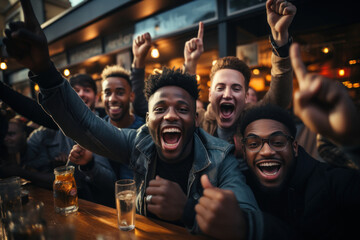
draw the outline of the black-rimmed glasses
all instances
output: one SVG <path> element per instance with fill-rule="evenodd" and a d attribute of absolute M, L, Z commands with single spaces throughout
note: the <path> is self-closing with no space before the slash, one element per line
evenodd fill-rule
<path fill-rule="evenodd" d="M 293 137 L 288 135 L 282 134 L 275 134 L 277 135 L 272 135 L 268 137 L 270 138 L 265 139 L 255 135 L 252 135 L 245 138 L 242 141 L 246 148 L 248 150 L 252 152 L 259 152 L 262 148 L 265 142 L 267 142 L 271 148 L 275 151 L 281 151 L 285 149 L 289 141 L 293 141 L 294 139 Z"/>

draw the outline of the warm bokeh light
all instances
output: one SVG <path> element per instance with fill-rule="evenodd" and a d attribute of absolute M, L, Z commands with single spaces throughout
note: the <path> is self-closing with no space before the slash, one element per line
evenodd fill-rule
<path fill-rule="evenodd" d="M 267 74 L 265 77 L 266 81 L 270 82 L 271 80 L 271 74 Z"/>
<path fill-rule="evenodd" d="M 354 83 L 353 86 L 353 88 L 359 88 L 360 87 L 360 83 Z"/>
<path fill-rule="evenodd" d="M 264 91 L 265 89 L 265 82 L 263 78 L 259 77 L 255 78 L 251 78 L 249 85 L 250 86 L 256 90 L 257 91 Z"/>
<path fill-rule="evenodd" d="M 35 84 L 34 86 L 34 90 L 37 92 L 40 90 L 38 84 Z"/>
<path fill-rule="evenodd" d="M 160 73 L 161 75 L 162 71 L 163 70 L 156 68 L 154 68 L 153 70 L 153 74 Z"/>
<path fill-rule="evenodd" d="M 158 50 L 156 47 L 152 49 L 151 54 L 152 58 L 159 58 L 160 55 Z"/>
<path fill-rule="evenodd" d="M 325 47 L 322 49 L 322 52 L 326 54 L 329 53 L 329 48 Z"/>
<path fill-rule="evenodd" d="M 343 76 L 345 75 L 345 70 L 343 69 L 339 69 L 338 74 L 338 75 L 342 77 Z"/>
<path fill-rule="evenodd" d="M 208 81 L 207 84 L 207 85 L 210 89 L 211 85 L 211 81 Z"/>
<path fill-rule="evenodd" d="M 346 86 L 349 88 L 353 88 L 353 84 L 351 83 L 350 83 Z"/>
<path fill-rule="evenodd" d="M 7 68 L 7 64 L 5 62 L 1 62 L 0 65 L 1 70 L 6 70 Z"/>
<path fill-rule="evenodd" d="M 68 77 L 70 74 L 70 70 L 69 69 L 65 69 L 63 72 L 64 76 Z"/>
<path fill-rule="evenodd" d="M 254 69 L 253 70 L 253 74 L 255 75 L 259 75 L 260 74 L 260 70 L 256 68 Z"/>
<path fill-rule="evenodd" d="M 349 60 L 349 64 L 352 65 L 356 64 L 358 62 L 355 60 Z"/>
<path fill-rule="evenodd" d="M 197 82 L 200 82 L 201 77 L 199 76 L 201 75 L 196 75 L 196 78 Z"/>
<path fill-rule="evenodd" d="M 218 60 L 213 60 L 212 63 L 212 65 L 215 65 L 217 61 Z"/>

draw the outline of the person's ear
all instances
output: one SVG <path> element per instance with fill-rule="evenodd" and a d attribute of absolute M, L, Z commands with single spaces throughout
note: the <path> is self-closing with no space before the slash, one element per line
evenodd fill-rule
<path fill-rule="evenodd" d="M 195 114 L 195 126 L 198 127 L 200 126 L 200 123 L 198 121 L 198 117 L 199 115 L 197 111 Z"/>
<path fill-rule="evenodd" d="M 211 104 L 211 97 L 212 93 L 211 90 L 211 86 L 208 90 L 209 92 L 208 96 L 208 100 Z"/>
<path fill-rule="evenodd" d="M 146 126 L 148 126 L 149 117 L 149 113 L 147 111 L 146 113 Z"/>
<path fill-rule="evenodd" d="M 132 90 L 130 93 L 130 101 L 132 104 L 135 98 L 135 94 Z"/>
<path fill-rule="evenodd" d="M 298 157 L 298 144 L 296 140 L 294 140 L 292 144 L 293 152 L 294 150 L 294 156 L 297 157 Z"/>

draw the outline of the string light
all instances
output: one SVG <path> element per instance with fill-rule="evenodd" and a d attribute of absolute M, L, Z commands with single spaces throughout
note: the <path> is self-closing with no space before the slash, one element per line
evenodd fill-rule
<path fill-rule="evenodd" d="M 7 69 L 7 65 L 5 61 L 6 60 L 1 60 L 0 67 L 1 70 L 6 70 Z"/>
<path fill-rule="evenodd" d="M 70 70 L 68 69 L 66 69 L 64 71 L 63 70 L 64 76 L 68 77 L 70 74 Z"/>
<path fill-rule="evenodd" d="M 151 52 L 152 59 L 153 58 L 159 58 L 160 54 L 159 55 L 159 51 L 156 46 L 155 44 Z"/>

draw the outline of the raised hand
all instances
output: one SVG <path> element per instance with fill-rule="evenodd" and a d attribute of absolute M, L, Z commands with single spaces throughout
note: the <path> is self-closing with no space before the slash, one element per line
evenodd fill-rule
<path fill-rule="evenodd" d="M 31 5 L 30 0 L 21 0 L 21 4 L 24 14 L 25 22 L 20 22 L 10 23 L 9 26 L 10 29 L 6 29 L 5 32 L 6 37 L 3 40 L 4 43 L 9 56 L 15 58 L 17 62 L 21 64 L 25 67 L 29 69 L 36 74 L 47 70 L 51 64 L 49 54 L 46 36 L 42 30 L 40 25 L 37 20 Z"/>
<path fill-rule="evenodd" d="M 85 165 L 91 161 L 93 157 L 92 154 L 92 152 L 84 148 L 77 144 L 75 144 L 70 152 L 69 157 L 70 161 L 75 164 L 81 165 Z"/>
<path fill-rule="evenodd" d="M 294 95 L 294 112 L 304 123 L 308 127 L 314 132 L 319 133 L 331 139 L 339 144 L 354 144 L 359 143 L 359 135 L 358 118 L 355 106 L 345 89 L 340 83 L 317 74 L 308 73 L 301 59 L 299 44 L 293 43 L 290 49 L 290 56 L 293 68 L 295 72 L 299 85 L 299 90 Z"/>
<path fill-rule="evenodd" d="M 242 211 L 238 205 L 237 200 L 233 192 L 229 190 L 225 190 L 213 187 L 206 174 L 201 177 L 201 183 L 204 189 L 203 196 L 199 199 L 199 203 L 195 207 L 197 223 L 202 231 L 209 236 L 221 239 L 246 239 L 247 235 L 247 223 Z"/>
<path fill-rule="evenodd" d="M 162 219 L 172 221 L 181 219 L 187 199 L 186 195 L 183 192 L 180 186 L 176 183 L 162 178 L 156 175 L 156 179 L 150 181 L 148 186 L 146 190 L 146 195 L 151 195 L 153 196 L 150 203 L 147 203 L 147 209 Z"/>
<path fill-rule="evenodd" d="M 184 51 L 185 65 L 185 71 L 189 73 L 190 74 L 196 74 L 196 68 L 197 62 L 201 55 L 204 51 L 203 44 L 204 24 L 200 21 L 199 24 L 198 34 L 197 38 L 193 38 L 185 43 Z"/>
<path fill-rule="evenodd" d="M 272 32 L 272 35 L 276 43 L 279 47 L 285 45 L 288 41 L 289 36 L 288 29 L 296 13 L 296 6 L 291 3 L 284 0 L 267 0 L 266 5 L 267 16 L 267 20 Z"/>
<path fill-rule="evenodd" d="M 149 33 L 145 33 L 136 37 L 133 41 L 132 49 L 134 57 L 133 63 L 133 67 L 138 68 L 144 68 L 145 66 L 145 60 L 149 50 L 151 47 L 151 37 Z"/>

